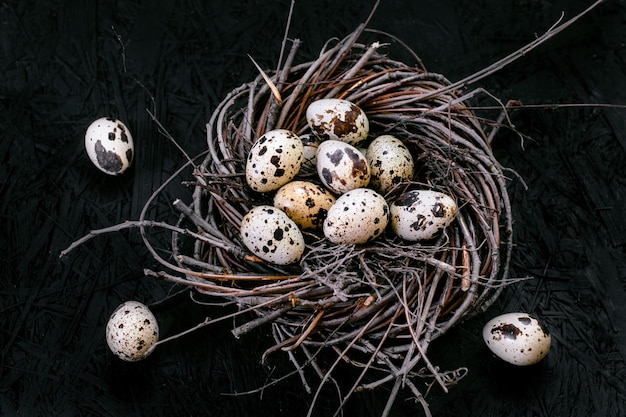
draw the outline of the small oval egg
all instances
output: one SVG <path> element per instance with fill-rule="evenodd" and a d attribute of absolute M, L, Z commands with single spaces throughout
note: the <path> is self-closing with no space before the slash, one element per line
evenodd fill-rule
<path fill-rule="evenodd" d="M 383 194 L 390 190 L 395 185 L 412 180 L 414 175 L 414 163 L 413 158 L 409 150 L 401 140 L 391 135 L 382 135 L 373 140 L 367 149 L 366 156 L 371 172 L 370 186 Z"/>
<path fill-rule="evenodd" d="M 301 141 L 303 144 L 303 153 L 304 159 L 301 168 L 301 173 L 308 174 L 316 172 L 316 156 L 319 145 L 321 141 L 316 135 L 310 134 L 304 134 L 300 136 Z"/>
<path fill-rule="evenodd" d="M 454 220 L 457 210 L 457 206 L 454 200 L 446 194 L 431 190 L 413 190 L 402 194 L 390 204 L 391 222 L 392 230 L 401 238 L 409 241 L 428 240 L 434 237 Z"/>
<path fill-rule="evenodd" d="M 253 207 L 243 218 L 240 229 L 241 237 L 244 244 L 253 254 L 266 261 L 279 265 L 286 265 L 298 262 L 304 253 L 305 243 L 301 230 L 283 211 L 275 207 L 267 205 Z"/>
<path fill-rule="evenodd" d="M 324 220 L 331 206 L 335 203 L 336 199 L 328 190 L 317 184 L 307 181 L 293 181 L 286 184 L 279 189 L 275 195 L 273 202 L 274 206 L 285 212 L 298 226 L 304 230 L 312 230 L 321 229 Z"/>
<path fill-rule="evenodd" d="M 537 318 L 526 313 L 514 312 L 498 316 L 490 320 L 483 328 L 483 338 L 488 347 L 496 356 L 513 365 L 524 366 L 535 364 L 544 358 L 549 352 L 551 341 L 550 335 Z"/>
<path fill-rule="evenodd" d="M 347 192 L 339 197 L 328 213 L 323 225 L 323 231 L 326 238 L 336 244 L 362 244 L 373 240 L 384 232 L 389 220 L 389 206 L 383 197 L 373 190 L 365 188 L 359 188 Z"/>
<path fill-rule="evenodd" d="M 136 361 L 144 359 L 150 354 L 149 349 L 159 340 L 159 327 L 156 318 L 147 306 L 137 301 L 127 301 L 119 306 L 111 315 L 106 327 L 106 337 L 107 343 L 111 351 L 122 360 L 129 361 Z"/>
<path fill-rule="evenodd" d="M 320 99 L 313 102 L 307 107 L 306 113 L 306 117 L 308 125 L 315 134 L 322 140 L 339 140 L 356 146 L 367 138 L 369 131 L 369 121 L 362 109 L 352 102 L 341 99 L 329 98 L 327 99 Z"/>
<path fill-rule="evenodd" d="M 365 187 L 369 184 L 370 178 L 370 171 L 369 166 L 365 157 L 356 147 L 338 140 L 327 140 L 320 143 L 317 153 L 317 172 L 322 182 L 328 189 L 337 194 L 342 194 L 353 189 Z"/>
<path fill-rule="evenodd" d="M 266 132 L 253 145 L 248 154 L 246 165 L 246 181 L 253 190 L 260 192 L 266 192 L 275 190 L 293 179 L 299 172 L 303 159 L 303 145 L 297 134 L 285 129 L 277 129 Z"/>
<path fill-rule="evenodd" d="M 132 136 L 129 130 L 123 122 L 117 119 L 108 117 L 103 117 L 92 122 L 88 127 L 85 134 L 85 148 L 88 155 L 93 164 L 104 173 L 111 175 L 120 175 L 130 167 L 132 163 L 134 155 L 134 145 Z"/>

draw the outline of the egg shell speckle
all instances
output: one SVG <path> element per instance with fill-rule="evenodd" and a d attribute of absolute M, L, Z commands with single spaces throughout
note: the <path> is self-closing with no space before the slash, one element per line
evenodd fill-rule
<path fill-rule="evenodd" d="M 483 339 L 491 351 L 497 356 L 503 360 L 514 365 L 521 366 L 532 365 L 542 360 L 548 353 L 550 349 L 551 339 L 550 335 L 538 319 L 526 313 L 514 312 L 500 315 L 490 320 L 483 328 Z"/>
<path fill-rule="evenodd" d="M 349 101 L 341 99 L 330 98 L 328 99 L 320 99 L 313 102 L 307 107 L 306 116 L 308 125 L 315 134 L 322 140 L 339 140 L 356 146 L 367 138 L 369 131 L 369 121 L 362 109 L 355 104 Z"/>
<path fill-rule="evenodd" d="M 323 231 L 326 238 L 335 244 L 362 244 L 373 240 L 384 232 L 389 220 L 389 206 L 383 197 L 372 189 L 360 188 L 345 193 L 339 197 L 328 213 L 323 225 Z"/>
<path fill-rule="evenodd" d="M 329 209 L 335 203 L 336 199 L 334 195 L 320 185 L 307 181 L 293 181 L 286 184 L 278 190 L 274 197 L 273 205 L 282 210 L 300 227 L 304 230 L 312 230 L 321 229 Z"/>
<path fill-rule="evenodd" d="M 249 152 L 246 164 L 246 181 L 253 190 L 260 192 L 267 192 L 275 190 L 290 181 L 298 174 L 304 158 L 302 141 L 295 133 L 284 129 L 277 129 L 266 132 L 253 145 Z"/>
<path fill-rule="evenodd" d="M 391 220 L 391 225 L 392 229 L 397 235 L 403 239 L 411 241 L 428 240 L 433 238 L 453 221 L 457 210 L 457 206 L 454 200 L 446 194 L 431 190 L 413 190 L 402 194 L 390 204 Z"/>
<path fill-rule="evenodd" d="M 324 186 L 336 194 L 341 194 L 354 189 L 365 187 L 369 184 L 370 178 L 370 169 L 366 159 L 362 152 L 352 145 L 336 140 L 328 140 L 321 143 L 318 148 L 317 155 L 317 173 Z"/>
<path fill-rule="evenodd" d="M 134 145 L 132 136 L 129 130 L 124 123 L 117 119 L 108 117 L 104 117 L 96 120 L 91 123 L 86 130 L 85 137 L 85 148 L 88 155 L 93 164 L 104 173 L 111 175 L 120 175 L 130 167 L 132 163 L 134 155 Z"/>
<path fill-rule="evenodd" d="M 136 301 L 127 301 L 119 306 L 112 314 L 106 326 L 106 337 L 107 343 L 111 351 L 117 356 L 123 360 L 128 361 L 136 361 L 144 359 L 149 355 L 148 350 L 151 347 L 158 341 L 159 335 L 159 327 L 155 317 L 148 307 L 141 303 Z"/>
<path fill-rule="evenodd" d="M 294 263 L 300 260 L 304 252 L 305 247 L 304 238 L 300 229 L 283 211 L 275 207 L 267 205 L 261 205 L 253 208 L 243 217 L 240 230 L 242 240 L 245 246 L 253 253 L 260 258 L 278 265 L 285 265 Z"/>
<path fill-rule="evenodd" d="M 414 175 L 414 160 L 407 146 L 399 139 L 391 135 L 382 135 L 373 140 L 368 147 L 365 155 L 369 165 L 371 172 L 370 186 L 383 194 L 390 190 L 395 185 L 412 180 Z"/>

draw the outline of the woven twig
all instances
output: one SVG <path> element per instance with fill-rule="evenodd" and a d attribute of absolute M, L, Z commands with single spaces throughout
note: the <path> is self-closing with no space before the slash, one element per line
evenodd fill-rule
<path fill-rule="evenodd" d="M 511 211 L 503 170 L 493 155 L 485 131 L 493 126 L 473 115 L 460 92 L 446 88 L 451 84 L 441 75 L 395 61 L 380 53 L 382 43 L 361 44 L 356 41 L 359 30 L 320 53 L 317 60 L 291 66 L 299 43 L 295 43 L 285 65 L 270 76 L 264 74 L 232 91 L 216 108 L 207 126 L 208 155 L 195 172 L 196 184 L 193 200 L 188 206 L 179 201 L 174 205 L 182 211 L 179 227 L 190 223 L 203 238 L 183 246 L 184 238 L 174 230 L 174 247 L 180 267 L 194 272 L 185 278 L 202 293 L 228 299 L 253 310 L 257 315 L 232 330 L 237 338 L 261 325 L 272 324 L 276 345 L 265 354 L 280 350 L 292 353 L 300 349 L 311 353 L 330 348 L 338 352 L 340 360 L 362 361 L 363 355 L 386 365 L 387 373 L 373 381 L 355 385 L 352 390 L 371 389 L 386 382 L 407 387 L 419 398 L 424 398 L 416 385 L 406 381 L 425 366 L 445 391 L 447 385 L 440 371 L 425 357 L 429 343 L 463 319 L 487 308 L 508 281 L 508 267 L 512 245 Z M 244 181 L 246 155 L 256 139 L 266 131 L 280 128 L 303 134 L 307 132 L 304 110 L 313 100 L 330 97 L 346 99 L 360 106 L 369 117 L 372 136 L 390 133 L 401 139 L 414 155 L 417 165 L 414 182 L 399 184 L 385 196 L 389 198 L 411 189 L 433 189 L 452 195 L 460 206 L 455 220 L 435 243 L 409 244 L 389 233 L 366 245 L 335 245 L 317 235 L 306 233 L 306 254 L 297 266 L 283 267 L 269 264 L 247 253 L 240 241 L 239 226 L 242 217 L 255 205 L 271 204 L 271 196 L 253 192 Z M 207 289 L 198 274 L 219 272 L 224 274 Z M 298 368 L 317 359 L 306 355 L 301 359 L 291 356 Z M 331 370 L 320 376 L 323 385 L 332 374 Z M 278 100 L 271 86 L 278 88 L 282 105 Z M 370 360 L 364 371 L 372 370 Z"/>

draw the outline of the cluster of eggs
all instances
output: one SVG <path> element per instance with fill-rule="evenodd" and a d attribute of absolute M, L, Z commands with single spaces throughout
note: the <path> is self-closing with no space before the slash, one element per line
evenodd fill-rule
<path fill-rule="evenodd" d="M 278 129 L 265 132 L 252 146 L 246 160 L 245 178 L 249 187 L 257 192 L 274 194 L 271 204 L 253 207 L 243 218 L 240 229 L 242 241 L 249 250 L 261 259 L 280 265 L 295 263 L 301 259 L 305 248 L 303 231 L 322 231 L 325 238 L 333 243 L 354 245 L 367 243 L 379 237 L 389 227 L 401 238 L 409 241 L 430 240 L 451 223 L 455 216 L 457 207 L 453 198 L 443 193 L 432 190 L 410 190 L 388 201 L 383 196 L 398 184 L 410 182 L 415 172 L 413 155 L 403 141 L 388 133 L 369 140 L 369 121 L 364 111 L 354 103 L 345 100 L 332 98 L 313 101 L 306 110 L 306 119 L 310 132 L 300 136 L 290 130 Z M 300 172 L 317 174 L 317 180 L 297 179 Z"/>

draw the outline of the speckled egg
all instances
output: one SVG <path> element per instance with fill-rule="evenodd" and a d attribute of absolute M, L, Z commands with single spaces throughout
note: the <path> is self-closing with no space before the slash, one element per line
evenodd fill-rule
<path fill-rule="evenodd" d="M 303 145 L 303 151 L 304 159 L 301 168 L 301 173 L 306 174 L 316 173 L 316 156 L 318 147 L 321 142 L 319 138 L 313 134 L 308 133 L 300 136 L 300 139 Z"/>
<path fill-rule="evenodd" d="M 355 104 L 349 101 L 341 99 L 330 98 L 317 100 L 311 103 L 307 108 L 306 113 L 306 117 L 308 125 L 315 134 L 322 140 L 339 140 L 356 146 L 367 138 L 369 131 L 369 121 L 362 109 Z"/>
<path fill-rule="evenodd" d="M 524 366 L 535 364 L 548 355 L 551 343 L 551 336 L 538 319 L 526 313 L 514 312 L 498 316 L 489 321 L 483 328 L 483 338 L 488 347 L 496 356 L 513 365 Z"/>
<path fill-rule="evenodd" d="M 365 187 L 369 184 L 370 178 L 370 169 L 366 159 L 362 152 L 352 145 L 336 140 L 326 140 L 319 145 L 317 153 L 317 172 L 320 179 L 327 188 L 336 194 L 342 194 L 348 191 L 358 188 Z"/>
<path fill-rule="evenodd" d="M 294 263 L 300 260 L 304 252 L 305 245 L 302 233 L 294 221 L 289 218 L 286 213 L 275 207 L 267 205 L 261 205 L 253 208 L 243 217 L 240 230 L 242 241 L 251 252 L 263 260 L 279 265 L 285 265 Z"/>
<path fill-rule="evenodd" d="M 275 190 L 290 181 L 299 173 L 303 160 L 303 145 L 299 137 L 291 131 L 283 129 L 267 131 L 256 141 L 250 150 L 247 159 L 245 172 L 247 184 L 254 190 L 260 192 L 266 192 Z"/>
<path fill-rule="evenodd" d="M 455 202 L 449 195 L 439 192 L 431 190 L 413 190 L 402 194 L 390 204 L 391 222 L 391 229 L 401 238 L 410 241 L 428 240 L 434 237 L 445 228 L 454 220 L 457 210 L 457 206 Z"/>
<path fill-rule="evenodd" d="M 282 210 L 303 230 L 312 230 L 321 229 L 329 209 L 335 203 L 336 199 L 330 192 L 320 185 L 307 181 L 293 181 L 286 184 L 279 189 L 275 195 L 273 202 L 274 206 Z"/>
<path fill-rule="evenodd" d="M 373 190 L 366 188 L 359 188 L 347 192 L 339 197 L 328 213 L 323 225 L 323 231 L 326 238 L 330 241 L 337 244 L 362 244 L 373 240 L 384 232 L 389 220 L 389 206 L 383 197 Z"/>
<path fill-rule="evenodd" d="M 96 120 L 89 125 L 85 134 L 85 148 L 88 155 L 93 164 L 104 173 L 111 175 L 120 175 L 130 167 L 132 163 L 134 155 L 134 145 L 132 136 L 129 130 L 124 123 L 114 118 L 104 117 Z"/>
<path fill-rule="evenodd" d="M 127 301 L 120 305 L 112 314 L 106 326 L 106 337 L 107 343 L 111 351 L 117 356 L 123 360 L 128 361 L 137 361 L 146 358 L 149 354 L 148 350 L 159 340 L 159 327 L 156 318 L 147 306 L 137 301 Z"/>
<path fill-rule="evenodd" d="M 390 190 L 395 185 L 412 180 L 414 175 L 414 163 L 413 158 L 409 150 L 401 140 L 391 135 L 382 135 L 373 140 L 367 149 L 366 156 L 371 172 L 370 186 L 383 194 Z"/>

